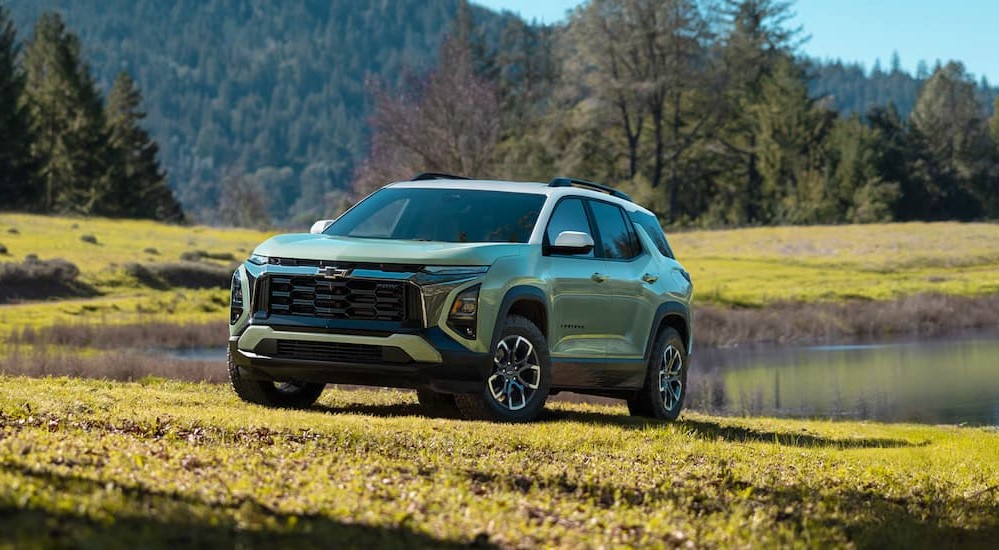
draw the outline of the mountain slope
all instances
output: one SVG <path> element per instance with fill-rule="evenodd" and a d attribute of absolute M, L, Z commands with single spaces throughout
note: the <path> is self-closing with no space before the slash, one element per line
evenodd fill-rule
<path fill-rule="evenodd" d="M 455 12 L 457 0 L 356 2 L 351 0 L 279 2 L 206 0 L 111 0 L 96 2 L 61 0 L 15 1 L 10 7 L 23 39 L 29 38 L 36 17 L 44 10 L 58 10 L 81 39 L 93 71 L 106 90 L 119 70 L 129 70 L 144 93 L 148 128 L 163 148 L 162 159 L 181 201 L 190 212 L 217 202 L 217 183 L 226 173 L 246 173 L 267 184 L 273 199 L 272 212 L 280 217 L 305 192 L 305 203 L 321 202 L 322 194 L 348 182 L 353 159 L 363 152 L 365 119 L 369 109 L 365 80 L 373 75 L 397 84 L 409 68 L 418 71 L 430 64 L 443 32 Z"/>

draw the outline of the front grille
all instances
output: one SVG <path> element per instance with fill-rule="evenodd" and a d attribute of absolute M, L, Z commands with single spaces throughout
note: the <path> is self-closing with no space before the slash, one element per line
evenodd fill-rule
<path fill-rule="evenodd" d="M 276 358 L 324 361 L 334 361 L 358 363 L 379 363 L 382 359 L 382 346 L 357 344 L 301 341 L 279 340 L 276 344 Z"/>
<path fill-rule="evenodd" d="M 331 319 L 401 321 L 407 319 L 407 283 L 366 279 L 352 279 L 338 280 L 309 276 L 290 276 L 272 275 L 269 279 L 269 296 L 268 307 L 271 314 L 302 316 Z"/>

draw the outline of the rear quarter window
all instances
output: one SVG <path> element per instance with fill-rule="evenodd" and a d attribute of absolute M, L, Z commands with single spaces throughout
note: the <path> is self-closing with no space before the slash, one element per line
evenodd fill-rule
<path fill-rule="evenodd" d="M 633 223 L 643 228 L 651 238 L 657 248 L 663 256 L 673 259 L 676 259 L 661 226 L 655 217 L 641 212 L 630 212 L 629 216 Z"/>

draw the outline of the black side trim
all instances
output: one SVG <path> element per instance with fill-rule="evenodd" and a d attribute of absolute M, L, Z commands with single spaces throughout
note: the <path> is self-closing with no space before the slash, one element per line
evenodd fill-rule
<path fill-rule="evenodd" d="M 553 358 L 552 365 L 552 386 L 561 390 L 575 391 L 586 390 L 593 392 L 623 390 L 632 390 L 640 389 L 644 383 L 647 361 L 643 359 L 618 359 L 614 360 L 598 359 L 577 359 Z"/>
<path fill-rule="evenodd" d="M 499 331 L 497 329 L 508 315 L 514 304 L 521 301 L 532 301 L 538 303 L 543 309 L 545 317 L 544 322 L 545 325 L 550 325 L 551 321 L 551 310 L 547 295 L 540 288 L 524 285 L 511 288 L 504 297 L 501 303 L 498 313 L 492 336 L 493 340 L 490 344 L 490 350 L 497 339 Z M 546 335 L 550 334 L 549 326 L 540 327 L 538 328 Z"/>
<path fill-rule="evenodd" d="M 655 314 L 647 342 L 644 356 L 647 362 L 651 355 L 656 336 L 663 321 L 667 317 L 672 316 L 679 317 L 682 321 L 686 330 L 688 340 L 685 344 L 688 350 L 690 350 L 693 336 L 690 327 L 690 310 L 680 302 L 672 301 L 667 301 L 660 305 Z"/>

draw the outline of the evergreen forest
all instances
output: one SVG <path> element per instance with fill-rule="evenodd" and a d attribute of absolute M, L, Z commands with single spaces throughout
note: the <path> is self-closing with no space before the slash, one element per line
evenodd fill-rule
<path fill-rule="evenodd" d="M 999 118 L 993 114 L 997 90 L 957 61 L 922 62 L 915 75 L 904 72 L 896 53 L 885 68 L 806 58 L 801 50 L 808 31 L 791 26 L 794 4 L 780 0 L 589 0 L 560 25 L 539 25 L 457 0 L 360 2 L 347 1 L 153 0 L 0 0 L 0 209 L 244 225 L 298 225 L 333 215 L 379 185 L 423 171 L 443 171 L 483 177 L 545 181 L 558 174 L 614 184 L 654 210 L 666 224 L 709 227 L 772 224 L 855 223 L 898 220 L 995 219 L 999 213 Z"/>

